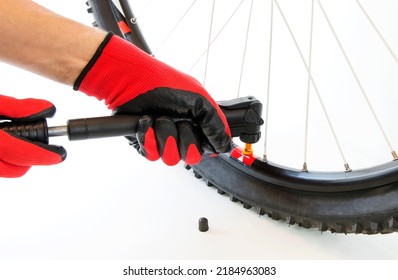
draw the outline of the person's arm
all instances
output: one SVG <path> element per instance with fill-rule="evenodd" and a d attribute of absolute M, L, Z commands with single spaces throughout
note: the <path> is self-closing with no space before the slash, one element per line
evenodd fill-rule
<path fill-rule="evenodd" d="M 231 147 L 230 131 L 226 118 L 217 104 L 197 80 L 152 57 L 135 46 L 119 37 L 78 23 L 58 15 L 28 0 L 0 0 L 0 60 L 7 62 L 49 78 L 73 86 L 74 89 L 103 101 L 116 114 L 133 114 L 145 116 L 139 122 L 136 135 L 129 138 L 131 144 L 146 158 L 153 161 L 161 158 L 167 165 L 176 165 L 181 159 L 191 165 L 200 162 L 203 152 L 221 153 L 229 151 Z M 187 121 L 173 121 L 183 119 Z"/>
<path fill-rule="evenodd" d="M 30 0 L 0 0 L 0 60 L 16 66 L 68 85 L 73 85 L 76 79 L 93 55 L 106 34 L 102 31 L 89 27 L 54 13 Z"/>

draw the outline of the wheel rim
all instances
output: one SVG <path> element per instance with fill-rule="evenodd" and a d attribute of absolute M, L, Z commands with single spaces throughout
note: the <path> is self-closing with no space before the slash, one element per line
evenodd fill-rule
<path fill-rule="evenodd" d="M 246 166 L 243 162 L 233 158 L 230 154 L 223 154 L 218 157 L 227 164 L 237 168 L 243 168 L 244 172 L 251 176 L 275 186 L 295 190 L 318 192 L 346 192 L 369 189 L 384 186 L 398 181 L 398 161 L 392 161 L 381 165 L 359 170 L 354 170 L 350 172 L 312 172 L 314 171 L 304 172 L 299 169 L 293 169 L 270 162 L 265 162 L 258 158 L 255 159 L 251 166 Z"/>

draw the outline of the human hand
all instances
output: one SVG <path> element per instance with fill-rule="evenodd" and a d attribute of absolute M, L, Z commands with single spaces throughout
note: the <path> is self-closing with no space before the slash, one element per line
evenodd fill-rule
<path fill-rule="evenodd" d="M 34 142 L 28 140 L 18 136 L 0 130 L 0 177 L 14 178 L 23 176 L 33 165 L 50 165 L 62 162 L 66 157 L 66 152 L 63 147 Z M 33 121 L 43 119 L 55 115 L 55 108 L 53 104 L 45 100 L 35 99 L 16 99 L 8 96 L 0 95 L 0 120 L 23 121 Z"/>
<path fill-rule="evenodd" d="M 149 160 L 156 160 L 160 158 L 168 165 L 176 165 L 181 159 L 190 164 L 195 164 L 199 162 L 204 151 L 209 150 L 214 153 L 221 153 L 228 152 L 231 147 L 230 131 L 225 117 L 218 105 L 200 84 L 193 78 L 157 60 L 126 41 L 116 36 L 108 35 L 92 59 L 77 79 L 74 88 L 106 102 L 109 108 L 113 110 L 115 114 L 140 114 L 145 115 L 139 123 L 136 135 L 128 139 L 138 152 Z M 175 119 L 192 120 L 175 122 Z"/>

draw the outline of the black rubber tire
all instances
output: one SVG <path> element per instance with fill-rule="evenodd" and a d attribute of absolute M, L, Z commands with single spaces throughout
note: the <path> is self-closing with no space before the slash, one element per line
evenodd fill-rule
<path fill-rule="evenodd" d="M 362 233 L 366 234 L 387 233 L 398 231 L 398 162 L 393 162 L 367 170 L 345 173 L 309 173 L 289 170 L 256 160 L 251 167 L 247 167 L 236 160 L 231 158 L 229 154 L 224 154 L 217 157 L 209 157 L 205 155 L 201 163 L 192 167 L 196 178 L 203 178 L 208 185 L 217 187 L 219 193 L 228 195 L 232 201 L 240 201 L 244 208 L 255 208 L 260 215 L 265 214 L 275 220 L 282 220 L 291 225 L 296 224 L 305 228 L 317 228 L 321 231 L 328 231 L 339 233 Z M 149 49 L 137 25 L 131 26 L 132 34 L 123 34 L 119 28 L 120 14 L 115 16 L 115 8 L 110 0 L 88 0 L 89 12 L 92 12 L 96 21 L 95 25 L 106 30 L 114 33 L 132 42 L 148 52 Z M 126 7 L 126 1 L 122 0 L 122 6 Z"/>
<path fill-rule="evenodd" d="M 237 162 L 225 154 L 218 157 L 209 157 L 205 156 L 200 164 L 193 166 L 193 170 L 197 178 L 203 178 L 209 186 L 215 186 L 220 194 L 227 194 L 232 201 L 240 201 L 245 209 L 253 208 L 261 215 L 265 214 L 275 220 L 281 220 L 290 225 L 296 224 L 305 228 L 317 228 L 321 231 L 328 231 L 339 233 L 362 233 L 366 234 L 389 233 L 397 231 L 398 225 L 398 183 L 394 182 L 378 187 L 346 192 L 321 192 L 296 190 L 277 185 L 263 179 L 259 180 L 253 172 L 246 172 L 249 168 Z M 258 174 L 261 178 L 265 174 Z"/>

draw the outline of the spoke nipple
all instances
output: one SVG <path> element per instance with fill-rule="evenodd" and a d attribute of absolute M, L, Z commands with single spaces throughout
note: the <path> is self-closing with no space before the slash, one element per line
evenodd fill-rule
<path fill-rule="evenodd" d="M 306 162 L 304 162 L 302 170 L 302 172 L 308 172 L 308 167 Z"/>
<path fill-rule="evenodd" d="M 392 154 L 394 162 L 396 160 L 398 160 L 398 156 L 396 152 L 397 151 L 393 151 L 391 152 Z"/>
<path fill-rule="evenodd" d="M 345 163 L 344 165 L 345 169 L 345 172 L 351 172 L 352 170 L 348 164 L 349 163 Z"/>
<path fill-rule="evenodd" d="M 263 162 L 267 162 L 267 155 L 264 154 L 262 160 Z"/>

